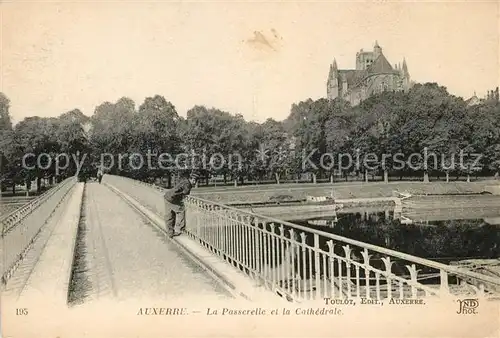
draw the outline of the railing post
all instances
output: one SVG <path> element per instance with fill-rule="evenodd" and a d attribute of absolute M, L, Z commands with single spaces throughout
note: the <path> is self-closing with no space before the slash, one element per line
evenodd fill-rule
<path fill-rule="evenodd" d="M 261 261 L 262 253 L 261 251 L 262 249 L 260 241 L 261 236 L 261 232 L 259 228 L 258 223 L 259 223 L 257 218 L 254 219 L 254 223 L 253 225 L 255 234 L 254 238 L 255 246 L 255 254 L 254 256 L 256 261 L 255 268 L 258 275 L 261 275 L 262 271 L 262 265 Z"/>
<path fill-rule="evenodd" d="M 417 281 L 418 272 L 416 268 L 415 264 L 411 264 L 413 265 L 406 265 L 407 269 L 409 270 L 411 283 L 411 288 L 412 298 L 417 298 L 418 294 L 418 291 L 414 285 L 415 284 L 419 281 Z"/>
<path fill-rule="evenodd" d="M 278 242 L 279 240 L 278 247 L 280 252 L 281 264 L 281 268 L 278 275 L 280 278 L 281 285 L 285 285 L 288 279 L 288 263 L 286 250 L 285 245 L 285 233 L 284 226 L 281 224 L 278 228 L 279 233 Z"/>
<path fill-rule="evenodd" d="M 321 291 L 320 270 L 320 252 L 319 254 L 320 246 L 319 235 L 315 233 L 314 236 L 314 251 L 315 259 L 314 264 L 315 262 L 315 269 L 314 267 L 315 273 L 315 277 L 316 287 L 315 298 L 321 297 Z"/>
<path fill-rule="evenodd" d="M 370 260 L 371 256 L 369 254 L 368 249 L 365 248 L 361 253 L 363 258 L 363 263 L 365 275 L 365 294 L 366 298 L 371 298 L 370 289 L 371 288 L 370 281 L 371 276 L 370 269 Z"/>
<path fill-rule="evenodd" d="M 292 297 L 296 298 L 297 294 L 297 284 L 295 269 L 295 265 L 299 266 L 296 262 L 296 258 L 298 258 L 298 254 L 296 250 L 296 247 L 298 251 L 298 247 L 296 239 L 296 234 L 293 228 L 289 230 L 290 238 L 291 261 L 292 287 L 291 285 L 292 290 Z"/>
<path fill-rule="evenodd" d="M 269 256 L 270 256 L 268 248 L 268 242 L 267 237 L 268 239 L 267 230 L 267 223 L 263 221 L 262 236 L 263 255 L 262 258 L 263 258 L 262 265 L 262 275 L 267 285 L 268 281 L 268 270 Z"/>
<path fill-rule="evenodd" d="M 307 263 L 306 254 L 306 234 L 303 232 L 300 233 L 301 240 L 300 249 L 301 247 L 302 257 L 302 268 L 301 285 L 303 297 L 306 298 L 306 291 L 305 287 L 306 287 L 307 276 L 307 272 L 306 261 Z"/>
<path fill-rule="evenodd" d="M 391 277 L 392 273 L 392 263 L 390 259 L 390 257 L 382 257 L 382 260 L 385 266 L 386 271 L 385 272 L 386 281 L 387 293 L 387 297 L 388 299 L 392 298 L 392 281 Z"/>
<path fill-rule="evenodd" d="M 276 270 L 277 264 L 277 247 L 275 244 L 276 240 L 275 229 L 275 223 L 271 223 L 270 226 L 270 234 L 269 238 L 270 244 L 270 262 L 269 266 L 271 274 L 273 287 L 275 287 L 277 282 L 277 275 L 276 277 L 277 268 Z"/>
<path fill-rule="evenodd" d="M 442 269 L 440 269 L 440 288 L 441 294 L 448 295 L 450 294 L 449 286 L 448 281 L 448 273 Z"/>
<path fill-rule="evenodd" d="M 347 294 L 347 298 L 351 298 L 352 296 L 351 283 L 351 254 L 352 250 L 350 246 L 346 244 L 343 248 L 345 253 L 346 263 L 346 274 Z"/>
<path fill-rule="evenodd" d="M 336 289 L 335 284 L 335 278 L 334 274 L 335 266 L 335 253 L 334 251 L 335 245 L 331 239 L 327 243 L 329 250 L 329 271 L 328 275 L 330 280 L 330 297 L 335 298 L 336 295 L 335 290 Z M 339 295 L 340 296 L 341 294 L 341 290 Z"/>

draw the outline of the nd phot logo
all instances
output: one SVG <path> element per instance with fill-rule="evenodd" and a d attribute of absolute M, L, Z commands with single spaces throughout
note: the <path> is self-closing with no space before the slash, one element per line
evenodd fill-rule
<path fill-rule="evenodd" d="M 479 313 L 475 310 L 479 307 L 479 303 L 478 299 L 465 299 L 456 301 L 459 303 L 459 309 L 456 314 L 475 314 Z"/>

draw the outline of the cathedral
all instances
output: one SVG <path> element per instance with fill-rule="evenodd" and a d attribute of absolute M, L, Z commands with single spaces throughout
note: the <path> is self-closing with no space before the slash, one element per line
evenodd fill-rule
<path fill-rule="evenodd" d="M 395 64 L 393 68 L 384 55 L 380 46 L 376 41 L 372 52 L 360 50 L 356 55 L 356 69 L 338 69 L 335 59 L 330 66 L 329 74 L 327 82 L 327 98 L 332 100 L 338 97 L 350 102 L 353 107 L 363 100 L 374 94 L 384 91 L 395 91 L 408 90 L 411 86 L 409 73 L 405 59 L 402 64 Z"/>

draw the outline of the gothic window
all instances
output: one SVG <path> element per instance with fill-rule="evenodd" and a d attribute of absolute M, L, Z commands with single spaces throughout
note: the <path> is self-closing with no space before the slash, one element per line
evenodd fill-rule
<path fill-rule="evenodd" d="M 388 89 L 388 85 L 386 81 L 385 80 L 380 83 L 380 87 L 379 88 L 381 92 L 389 90 Z"/>

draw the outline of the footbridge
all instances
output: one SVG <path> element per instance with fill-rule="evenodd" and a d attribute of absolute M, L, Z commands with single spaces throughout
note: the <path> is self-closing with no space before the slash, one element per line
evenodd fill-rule
<path fill-rule="evenodd" d="M 167 237 L 164 226 L 163 188 L 120 176 L 106 175 L 101 185 L 96 182 L 80 183 L 74 178 L 69 178 L 11 213 L 0 216 L 2 241 L 0 245 L 2 296 L 17 299 L 29 297 L 45 297 L 62 306 L 102 299 L 129 299 L 146 295 L 163 299 L 181 298 L 193 295 L 224 299 L 239 298 L 258 302 L 273 299 L 285 302 L 300 302 L 326 298 L 412 299 L 475 296 L 495 298 L 500 290 L 500 279 L 457 266 L 448 265 L 305 227 L 210 200 L 209 195 L 186 197 L 186 227 L 184 235 L 171 239 Z"/>

